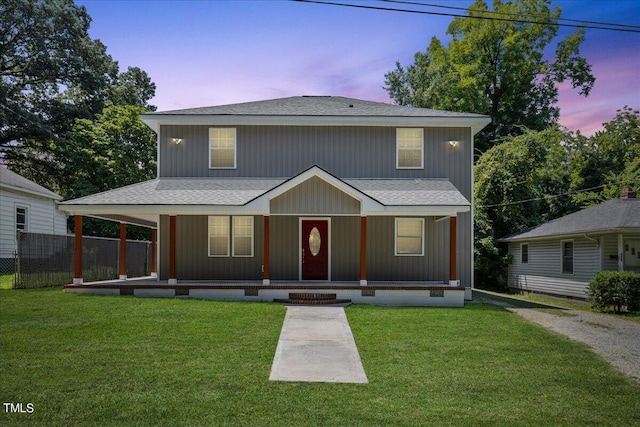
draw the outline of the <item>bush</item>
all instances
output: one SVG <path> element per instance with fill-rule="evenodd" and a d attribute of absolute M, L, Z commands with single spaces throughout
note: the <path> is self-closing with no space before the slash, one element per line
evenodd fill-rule
<path fill-rule="evenodd" d="M 589 285 L 589 300 L 594 308 L 597 308 L 603 311 L 612 307 L 615 313 L 620 313 L 625 306 L 628 311 L 640 311 L 640 274 L 629 272 L 602 271 L 597 274 L 594 279 Z"/>

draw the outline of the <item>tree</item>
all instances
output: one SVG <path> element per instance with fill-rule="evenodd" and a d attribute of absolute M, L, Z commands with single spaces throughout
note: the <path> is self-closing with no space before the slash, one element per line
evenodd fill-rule
<path fill-rule="evenodd" d="M 619 197 L 622 191 L 627 188 L 640 189 L 640 111 L 625 107 L 617 112 L 616 116 L 609 122 L 603 124 L 604 130 L 598 132 L 590 138 L 580 138 L 579 143 L 573 148 L 575 153 L 573 157 L 574 171 L 571 184 L 571 190 L 588 190 L 575 195 L 575 201 L 583 206 Z"/>
<path fill-rule="evenodd" d="M 0 107 L 0 147 L 7 147 L 15 141 L 42 141 L 59 135 L 69 130 L 77 117 L 91 118 L 103 109 L 108 93 L 108 88 L 118 71 L 117 65 L 106 52 L 105 46 L 98 40 L 92 40 L 87 33 L 91 20 L 84 7 L 76 6 L 72 0 L 4 0 L 0 6 L 0 94 L 4 100 Z"/>
<path fill-rule="evenodd" d="M 570 146 L 573 138 L 571 134 L 554 127 L 544 131 L 527 131 L 522 135 L 505 140 L 505 142 L 490 149 L 480 158 L 474 167 L 475 181 L 474 190 L 475 216 L 475 266 L 478 284 L 495 286 L 504 283 L 505 278 L 504 274 L 508 261 L 506 251 L 497 244 L 498 239 L 576 210 L 571 198 L 567 196 L 555 197 L 566 193 L 571 179 L 571 170 L 568 162 L 569 153 L 565 147 Z"/>
<path fill-rule="evenodd" d="M 156 134 L 142 122 L 139 116 L 147 110 L 138 106 L 108 106 L 97 117 L 95 122 L 85 119 L 77 119 L 76 123 L 66 139 L 60 140 L 54 148 L 55 157 L 60 168 L 62 195 L 66 198 L 76 198 L 152 179 L 156 176 Z M 120 229 L 116 223 L 89 221 L 85 225 L 85 229 L 88 233 L 104 236 L 117 237 Z M 128 227 L 129 238 L 150 238 L 147 231 Z"/>
<path fill-rule="evenodd" d="M 446 32 L 453 38 L 447 48 L 434 36 L 425 52 L 415 54 L 414 63 L 405 68 L 396 62 L 396 69 L 385 75 L 385 88 L 393 100 L 401 105 L 486 114 L 492 117 L 492 123 L 476 137 L 476 146 L 483 152 L 506 137 L 521 134 L 524 128 L 542 130 L 557 122 L 559 111 L 557 105 L 558 93 L 557 84 L 568 80 L 584 97 L 588 95 L 595 81 L 589 64 L 579 53 L 579 48 L 584 39 L 584 31 L 580 29 L 557 44 L 554 61 L 545 59 L 543 52 L 556 36 L 561 9 L 550 10 L 550 0 L 516 0 L 512 2 L 494 1 L 492 14 L 483 0 L 478 0 L 466 10 L 469 18 L 455 18 Z M 529 23 L 514 17 L 523 17 L 537 23 Z M 497 17 L 503 20 L 483 19 Z"/>

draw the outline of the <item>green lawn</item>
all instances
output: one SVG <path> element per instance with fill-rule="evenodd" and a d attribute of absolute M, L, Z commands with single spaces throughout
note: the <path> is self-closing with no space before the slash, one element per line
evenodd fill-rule
<path fill-rule="evenodd" d="M 12 289 L 14 284 L 14 274 L 0 274 L 0 289 Z"/>
<path fill-rule="evenodd" d="M 640 425 L 640 385 L 616 372 L 582 345 L 571 342 L 498 307 L 474 303 L 462 309 L 386 308 L 359 305 L 347 307 L 347 313 L 370 384 L 278 383 L 267 380 L 286 309 L 277 304 L 71 295 L 58 289 L 0 290 L 0 401 L 33 403 L 33 414 L 0 414 L 0 425 L 94 426 L 331 425 L 378 425 L 411 426 L 423 425 L 498 426 L 530 425 L 625 426 Z"/>

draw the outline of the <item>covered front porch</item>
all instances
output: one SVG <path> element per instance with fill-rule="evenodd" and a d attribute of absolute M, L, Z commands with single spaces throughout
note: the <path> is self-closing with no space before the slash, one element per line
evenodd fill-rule
<path fill-rule="evenodd" d="M 291 179 L 159 179 L 63 203 L 63 208 L 76 216 L 76 225 L 87 215 L 120 221 L 123 236 L 127 223 L 151 226 L 155 280 L 135 283 L 127 281 L 99 285 L 83 283 L 81 253 L 77 251 L 74 285 L 66 288 L 71 292 L 100 293 L 269 301 L 286 298 L 288 293 L 333 291 L 354 302 L 394 303 L 400 305 L 454 305 L 471 297 L 468 274 L 470 257 L 469 232 L 470 204 L 447 179 L 354 179 L 342 180 L 314 165 Z M 76 247 L 82 247 L 81 229 L 76 234 Z M 460 286 L 460 264 L 465 270 L 464 285 Z M 120 280 L 127 280 L 126 267 L 121 266 Z M 461 234 L 458 215 L 465 215 Z"/>

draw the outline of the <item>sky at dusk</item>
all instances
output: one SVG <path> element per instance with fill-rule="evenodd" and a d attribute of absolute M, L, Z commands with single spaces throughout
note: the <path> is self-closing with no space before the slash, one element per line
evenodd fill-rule
<path fill-rule="evenodd" d="M 396 60 L 405 66 L 412 63 L 414 54 L 425 49 L 434 35 L 446 44 L 449 39 L 446 33 L 451 17 L 349 8 L 275 0 L 197 1 L 78 0 L 77 4 L 85 6 L 92 19 L 90 35 L 101 40 L 123 72 L 129 66 L 136 66 L 146 71 L 157 86 L 156 95 L 151 102 L 159 111 L 234 103 L 303 95 L 327 95 L 351 97 L 374 101 L 391 102 L 384 88 L 384 74 L 394 69 Z M 640 109 L 640 34 L 588 29 L 580 52 L 592 66 L 592 71 L 597 80 L 589 98 L 582 97 L 566 83 L 560 89 L 560 124 L 590 136 L 614 117 L 617 110 L 626 105 Z M 562 18 L 640 25 L 640 0 L 554 0 L 551 5 L 563 8 Z M 424 0 L 428 3 L 467 8 L 473 1 Z M 404 8 L 408 6 L 366 0 L 357 4 Z M 572 33 L 575 28 L 560 28 L 559 38 Z M 437 12 L 464 13 L 442 9 L 427 9 Z"/>

